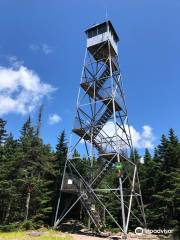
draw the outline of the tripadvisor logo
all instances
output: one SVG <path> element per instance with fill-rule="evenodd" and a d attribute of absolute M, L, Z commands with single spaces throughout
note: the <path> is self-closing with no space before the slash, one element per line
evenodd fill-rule
<path fill-rule="evenodd" d="M 167 229 L 169 230 L 165 229 L 152 229 L 154 230 L 148 229 L 144 229 L 141 227 L 137 227 L 135 230 L 135 234 L 139 235 L 148 234 L 172 234 L 173 232 L 173 230 Z"/>

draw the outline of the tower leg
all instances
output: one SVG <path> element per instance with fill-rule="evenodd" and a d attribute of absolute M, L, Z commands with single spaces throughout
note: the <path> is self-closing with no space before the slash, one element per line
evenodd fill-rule
<path fill-rule="evenodd" d="M 124 206 L 124 198 L 123 193 L 122 180 L 120 176 L 119 179 L 120 190 L 121 200 L 121 207 L 122 215 L 123 229 L 125 235 L 127 235 L 126 224 L 126 220 Z"/>

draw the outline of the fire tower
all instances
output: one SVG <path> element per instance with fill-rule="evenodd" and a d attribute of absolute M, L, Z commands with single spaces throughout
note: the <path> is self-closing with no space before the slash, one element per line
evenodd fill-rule
<path fill-rule="evenodd" d="M 89 219 L 89 223 L 94 226 L 99 232 L 105 225 L 105 217 L 108 216 L 114 224 L 126 235 L 131 221 L 136 222 L 138 226 L 145 226 L 146 224 L 142 199 L 140 188 L 136 162 L 135 162 L 126 104 L 122 84 L 122 78 L 118 61 L 118 46 L 119 38 L 110 20 L 90 27 L 85 32 L 87 36 L 87 45 L 78 96 L 74 123 L 71 136 L 60 192 L 60 197 L 58 202 L 54 226 L 57 227 L 77 204 L 80 203 L 84 213 Z M 117 211 L 119 218 L 115 217 L 106 204 L 105 198 L 107 194 L 117 199 Z M 61 200 L 63 193 L 70 194 L 66 205 L 60 212 Z M 111 184 L 106 185 L 106 181 L 102 181 L 108 177 L 112 180 Z M 75 151 L 80 153 L 80 157 Z"/>

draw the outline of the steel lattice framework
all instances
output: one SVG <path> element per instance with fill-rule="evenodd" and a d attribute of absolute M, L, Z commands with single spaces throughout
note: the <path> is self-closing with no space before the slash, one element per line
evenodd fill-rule
<path fill-rule="evenodd" d="M 75 205 L 80 201 L 91 222 L 99 232 L 105 224 L 103 212 L 108 216 L 121 231 L 126 235 L 132 219 L 137 221 L 137 226 L 145 226 L 146 224 L 144 211 L 136 163 L 134 157 L 134 153 L 128 118 L 128 114 L 122 84 L 122 78 L 118 60 L 118 54 L 116 46 L 119 39 L 110 21 L 94 26 L 86 31 L 88 38 L 77 103 L 76 114 L 69 147 L 68 155 L 65 166 L 56 215 L 54 226 L 57 227 Z M 104 199 L 107 193 L 117 198 L 117 212 L 120 212 L 119 221 L 108 208 Z M 59 209 L 63 192 L 70 193 L 75 196 L 74 202 L 69 201 L 69 205 L 67 209 L 61 213 Z M 80 152 L 86 167 L 85 176 L 77 163 L 78 156 L 74 154 L 75 149 Z M 111 185 L 102 186 L 101 181 L 114 173 Z"/>

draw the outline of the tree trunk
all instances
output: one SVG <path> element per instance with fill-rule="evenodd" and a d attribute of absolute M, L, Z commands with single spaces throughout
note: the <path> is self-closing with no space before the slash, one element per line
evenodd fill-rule
<path fill-rule="evenodd" d="M 29 191 L 27 194 L 26 203 L 26 210 L 25 217 L 25 221 L 27 221 L 29 213 L 29 209 L 30 199 L 31 196 Z"/>
<path fill-rule="evenodd" d="M 10 215 L 11 205 L 12 201 L 10 199 L 8 205 L 7 209 L 4 220 L 4 223 L 7 223 L 7 221 Z"/>

